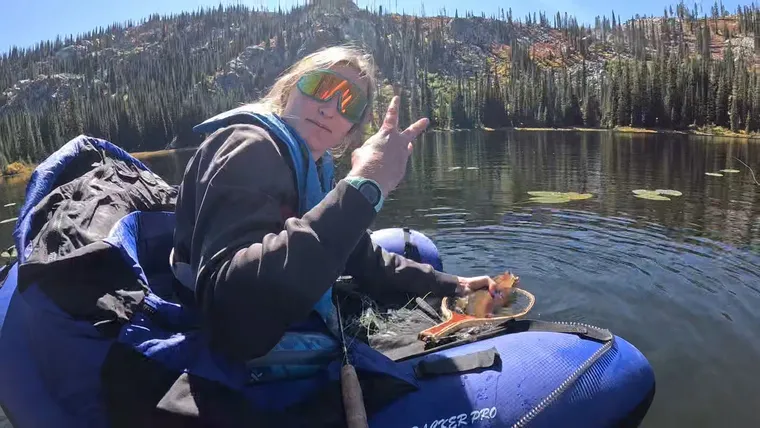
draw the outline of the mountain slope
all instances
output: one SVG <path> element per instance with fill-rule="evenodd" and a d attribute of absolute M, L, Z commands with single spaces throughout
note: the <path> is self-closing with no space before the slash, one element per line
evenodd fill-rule
<path fill-rule="evenodd" d="M 379 113 L 394 90 L 403 92 L 402 122 L 408 123 L 412 117 L 429 116 L 437 128 L 457 128 L 511 126 L 641 126 L 679 128 L 717 125 L 750 131 L 760 130 L 760 86 L 754 71 L 760 62 L 757 52 L 760 14 L 756 6 L 740 8 L 734 16 L 715 6 L 708 16 L 680 4 L 660 17 L 640 17 L 622 22 L 619 17 L 600 17 L 592 28 L 579 26 L 573 16 L 535 14 L 516 20 L 508 9 L 493 17 L 418 17 L 363 10 L 350 1 L 319 1 L 286 12 L 259 11 L 240 6 L 209 9 L 167 17 L 151 16 L 143 22 L 101 28 L 74 39 L 50 41 L 24 51 L 15 49 L 0 58 L 0 164 L 16 160 L 35 162 L 80 132 L 104 138 L 133 151 L 199 144 L 199 136 L 190 133 L 191 127 L 209 116 L 261 95 L 281 72 L 300 57 L 321 47 L 345 42 L 362 46 L 375 55 L 382 84 L 375 110 Z"/>

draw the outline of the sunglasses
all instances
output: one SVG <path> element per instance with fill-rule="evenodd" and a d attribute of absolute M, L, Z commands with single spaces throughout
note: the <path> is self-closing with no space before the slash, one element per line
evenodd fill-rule
<path fill-rule="evenodd" d="M 367 98 L 364 92 L 360 87 L 339 74 L 330 70 L 321 69 L 303 75 L 297 82 L 297 86 L 301 93 L 320 102 L 328 102 L 336 96 L 338 97 L 338 110 L 341 115 L 354 124 L 358 124 L 361 120 L 364 112 L 367 106 Z"/>

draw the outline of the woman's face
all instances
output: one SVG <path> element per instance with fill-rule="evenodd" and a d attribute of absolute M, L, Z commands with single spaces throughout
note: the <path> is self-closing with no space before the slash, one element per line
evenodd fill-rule
<path fill-rule="evenodd" d="M 341 97 L 335 96 L 326 102 L 321 102 L 302 93 L 298 88 L 294 87 L 290 93 L 282 115 L 283 119 L 294 128 L 305 141 L 309 147 L 315 160 L 322 156 L 324 152 L 339 145 L 350 131 L 354 124 L 338 112 L 338 104 Z M 360 79 L 360 74 L 356 69 L 343 65 L 335 65 L 331 69 L 366 91 L 367 83 L 364 79 Z"/>

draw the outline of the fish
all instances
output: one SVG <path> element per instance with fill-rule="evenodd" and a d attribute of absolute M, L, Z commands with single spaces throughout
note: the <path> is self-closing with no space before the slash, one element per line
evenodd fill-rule
<path fill-rule="evenodd" d="M 492 278 L 497 283 L 497 291 L 493 297 L 488 289 L 481 289 L 474 292 L 468 296 L 465 309 L 464 310 L 466 314 L 477 318 L 488 318 L 493 316 L 494 311 L 504 307 L 508 306 L 511 289 L 519 284 L 519 278 L 507 270 L 505 273 Z"/>
<path fill-rule="evenodd" d="M 503 274 L 491 278 L 496 284 L 494 296 L 486 288 L 472 292 L 469 296 L 452 299 L 444 297 L 441 304 L 442 322 L 420 332 L 418 336 L 420 340 L 427 342 L 436 342 L 444 336 L 448 336 L 464 328 L 474 327 L 487 324 L 493 321 L 504 321 L 525 315 L 531 308 L 535 299 L 531 294 L 523 290 L 517 291 L 519 278 L 508 271 Z M 506 314 L 500 313 L 499 309 L 507 307 L 516 302 L 518 295 L 527 296 L 527 305 L 523 308 L 519 308 L 519 313 Z"/>

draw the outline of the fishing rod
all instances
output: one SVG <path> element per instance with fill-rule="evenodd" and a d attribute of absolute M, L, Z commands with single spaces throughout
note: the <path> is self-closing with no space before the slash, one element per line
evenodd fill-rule
<path fill-rule="evenodd" d="M 347 347 L 344 332 L 344 328 L 340 310 L 340 304 L 336 300 L 336 305 L 344 357 L 344 363 L 341 368 L 340 378 L 341 382 L 342 402 L 343 402 L 347 428 L 368 428 L 368 424 L 361 386 L 355 369 L 349 360 Z"/>

